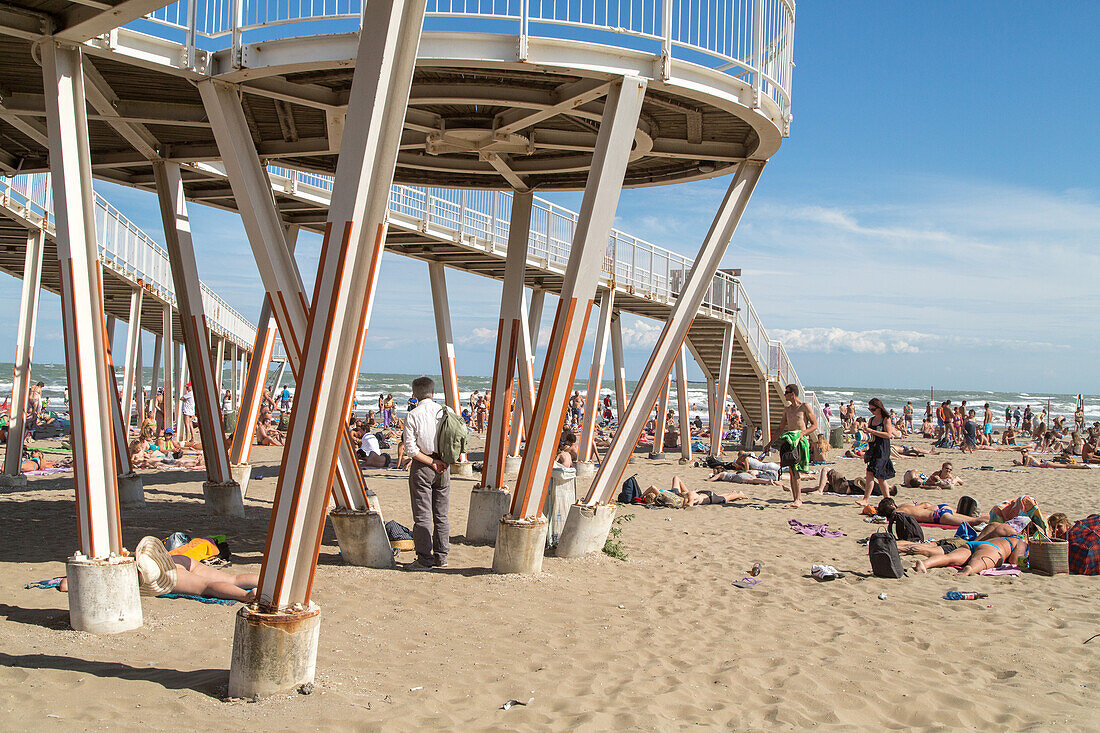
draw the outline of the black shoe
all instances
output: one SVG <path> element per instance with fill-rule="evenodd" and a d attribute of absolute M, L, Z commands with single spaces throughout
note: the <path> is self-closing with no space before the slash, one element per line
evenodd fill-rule
<path fill-rule="evenodd" d="M 416 561 L 405 566 L 407 570 L 418 571 L 422 571 L 431 570 L 434 566 L 433 564 L 425 563 L 419 560 Z"/>
<path fill-rule="evenodd" d="M 446 559 L 441 560 L 436 560 L 434 567 L 437 568 L 448 568 L 448 563 Z"/>

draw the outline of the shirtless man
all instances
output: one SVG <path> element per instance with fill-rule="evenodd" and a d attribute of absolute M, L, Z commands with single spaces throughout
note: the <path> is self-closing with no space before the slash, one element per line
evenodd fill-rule
<path fill-rule="evenodd" d="M 808 455 L 808 443 L 807 436 L 817 430 L 817 420 L 809 405 L 799 398 L 799 388 L 794 384 L 788 384 L 784 391 L 784 397 L 787 401 L 776 437 L 765 448 L 765 454 L 781 440 L 784 433 L 797 430 L 801 434 L 800 443 L 805 441 Z M 808 469 L 808 465 L 798 466 L 801 459 L 801 450 L 796 447 L 795 453 L 798 458 L 793 462 L 780 462 L 789 468 L 792 503 L 788 505 L 789 509 L 802 506 L 799 471 Z"/>
<path fill-rule="evenodd" d="M 965 483 L 963 479 L 953 475 L 953 464 L 950 462 L 944 462 L 939 470 L 932 473 L 924 482 L 923 486 L 927 488 L 934 488 L 947 489 L 956 486 L 960 486 Z"/>
<path fill-rule="evenodd" d="M 983 433 L 981 437 L 981 445 L 992 445 L 993 427 L 993 423 L 994 417 L 991 409 L 989 403 L 985 403 L 984 407 L 983 426 Z"/>

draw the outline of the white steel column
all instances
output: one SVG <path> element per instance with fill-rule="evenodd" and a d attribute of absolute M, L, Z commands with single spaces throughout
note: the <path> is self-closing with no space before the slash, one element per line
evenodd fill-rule
<path fill-rule="evenodd" d="M 761 394 L 761 421 L 762 443 L 766 446 L 770 444 L 772 439 L 771 434 L 771 428 L 772 422 L 770 414 L 770 400 L 769 383 L 766 376 L 760 384 Z"/>
<path fill-rule="evenodd" d="M 533 321 L 526 305 L 526 299 L 521 297 L 520 314 L 521 327 L 517 357 L 518 383 L 518 399 L 515 400 L 511 414 L 511 424 L 507 456 L 519 457 L 520 447 L 526 425 L 531 425 L 534 400 L 534 343 L 539 325 L 537 318 L 541 315 L 543 291 L 534 291 L 531 302 L 535 303 L 537 295 L 538 313 Z"/>
<path fill-rule="evenodd" d="M 610 333 L 612 349 L 617 422 L 621 425 L 627 406 L 627 389 L 621 326 L 621 312 L 613 311 L 611 318 L 611 329 Z"/>
<path fill-rule="evenodd" d="M 129 312 L 122 396 L 122 417 L 124 425 L 129 428 L 133 414 L 135 383 L 140 390 L 140 376 L 135 382 L 135 376 L 139 368 L 141 332 L 141 311 L 143 296 L 143 290 L 140 286 L 132 288 Z M 138 424 L 142 423 L 139 418 Z"/>
<path fill-rule="evenodd" d="M 717 432 L 712 427 L 712 439 L 710 449 L 710 455 L 716 458 L 721 456 L 726 423 L 727 405 L 732 357 L 734 344 L 734 327 L 731 323 L 726 325 L 723 331 L 722 354 L 716 386 L 715 400 L 716 404 L 715 408 Z"/>
<path fill-rule="evenodd" d="M 664 440 L 666 432 L 666 421 L 665 417 L 667 412 L 670 383 L 669 377 L 667 375 L 659 393 L 655 408 L 654 437 L 651 449 L 651 456 L 663 455 L 664 451 Z"/>
<path fill-rule="evenodd" d="M 443 383 L 443 392 L 446 405 L 457 413 L 461 414 L 454 345 L 449 307 L 445 269 L 441 262 L 428 262 L 429 276 L 433 303 L 437 340 Z"/>
<path fill-rule="evenodd" d="M 633 395 L 622 423 L 595 481 L 585 500 L 586 504 L 608 503 L 617 488 L 628 462 L 633 446 L 645 424 L 647 414 L 685 339 L 692 322 L 710 287 L 719 264 L 763 169 L 766 161 L 750 160 L 741 163 L 690 271 Z M 729 360 L 727 359 L 720 381 L 729 384 Z M 720 444 L 720 435 L 714 435 L 716 427 L 720 432 L 720 422 L 711 426 L 713 444 Z M 727 388 L 720 387 L 723 396 Z"/>
<path fill-rule="evenodd" d="M 224 336 L 217 336 L 217 343 L 215 361 L 215 366 L 214 381 L 216 385 L 216 403 L 220 411 L 224 381 L 225 359 L 225 350 L 226 340 Z"/>
<path fill-rule="evenodd" d="M 505 457 L 507 452 L 511 422 L 513 387 L 520 343 L 526 326 L 521 320 L 521 311 L 524 299 L 524 277 L 530 234 L 530 224 L 533 200 L 532 192 L 516 192 L 513 197 L 504 279 L 501 298 L 496 353 L 490 397 L 490 407 L 480 489 L 504 489 Z"/>
<path fill-rule="evenodd" d="M 21 458 L 25 426 L 25 418 L 30 385 L 30 377 L 35 337 L 44 248 L 44 232 L 41 228 L 28 231 L 16 340 L 11 401 L 9 406 L 8 433 L 3 473 L 7 477 L 21 476 Z M 9 482 L 18 483 L 10 477 Z M 19 479 L 18 484 L 26 480 Z"/>
<path fill-rule="evenodd" d="M 162 309 L 162 327 L 163 337 L 162 354 L 163 374 L 162 378 L 163 400 L 163 428 L 173 428 L 174 409 L 175 405 L 174 382 L 174 348 L 172 314 L 171 306 L 165 304 Z"/>
<path fill-rule="evenodd" d="M 692 448 L 688 386 L 687 371 L 687 348 L 685 344 L 680 350 L 676 363 L 677 398 L 682 462 L 690 462 L 692 458 Z"/>
<path fill-rule="evenodd" d="M 528 432 L 528 439 L 508 517 L 513 520 L 537 518 L 541 513 L 565 413 L 565 402 L 572 389 L 581 347 L 597 286 L 646 88 L 646 81 L 636 77 L 624 77 L 611 84 L 605 101 L 603 114 L 570 253 L 554 324 L 542 372 L 535 409 L 536 419 Z"/>
<path fill-rule="evenodd" d="M 280 368 L 276 383 L 280 382 L 288 362 L 297 387 L 297 396 L 301 394 L 299 381 L 302 356 L 302 346 L 308 330 L 309 307 L 301 277 L 288 240 L 289 231 L 280 218 L 272 196 L 270 182 L 261 164 L 235 87 L 215 81 L 202 81 L 198 85 L 235 199 L 248 204 L 240 207 L 240 213 L 282 340 L 287 360 Z M 367 509 L 367 490 L 357 463 L 349 434 L 346 429 L 337 464 L 336 503 L 340 508 L 358 510 Z"/>
<path fill-rule="evenodd" d="M 145 410 L 143 396 L 145 394 L 143 380 L 143 340 L 141 330 L 139 329 L 133 369 L 134 383 L 133 399 L 131 405 L 131 416 L 135 407 L 139 413 L 138 426 L 144 418 Z"/>
<path fill-rule="evenodd" d="M 238 410 L 239 384 L 239 375 L 238 362 L 239 358 L 238 347 L 234 341 L 231 345 L 230 374 L 230 381 L 231 403 L 233 410 Z"/>
<path fill-rule="evenodd" d="M 614 289 L 607 289 L 602 292 L 600 302 L 600 318 L 596 330 L 581 432 L 579 439 L 579 461 L 588 463 L 594 460 L 593 441 L 600 412 L 600 395 L 608 341 L 610 337 L 612 317 L 614 310 Z"/>
<path fill-rule="evenodd" d="M 717 385 L 717 380 L 708 375 L 707 380 L 707 398 L 708 420 L 708 430 L 711 435 L 710 442 L 713 443 L 716 423 Z"/>
<path fill-rule="evenodd" d="M 248 365 L 234 432 L 230 448 L 230 463 L 235 466 L 248 463 L 258 421 L 276 336 L 277 330 L 271 315 L 270 300 L 265 295 L 258 322 L 256 339 Z"/>
<path fill-rule="evenodd" d="M 190 381 L 186 350 L 181 354 L 177 345 L 176 354 L 176 373 L 175 394 L 178 395 L 174 412 L 174 417 L 176 428 L 182 435 L 183 429 L 183 403 L 182 396 L 185 392 L 186 383 Z M 204 445 L 206 441 L 201 441 Z"/>
<path fill-rule="evenodd" d="M 159 205 L 171 268 L 187 362 L 195 373 L 191 381 L 208 481 L 215 484 L 226 484 L 232 481 L 219 407 L 220 395 L 214 391 L 212 378 L 206 367 L 209 363 L 209 331 L 205 315 L 192 237 L 188 208 L 179 164 L 161 160 L 153 163 Z M 181 380 L 179 395 L 183 394 L 183 384 Z"/>
<path fill-rule="evenodd" d="M 86 107 L 80 50 L 59 46 L 48 39 L 40 45 L 48 128 L 52 190 L 54 205 L 67 376 L 69 390 L 74 476 L 78 522 L 79 551 L 88 558 L 99 559 L 122 553 L 117 484 L 118 469 L 114 452 L 109 365 L 99 268 Z"/>
<path fill-rule="evenodd" d="M 296 398 L 273 506 L 268 538 L 257 590 L 259 609 L 279 613 L 309 603 L 328 499 L 336 467 L 338 446 L 344 434 L 377 283 L 385 237 L 387 210 L 425 8 L 425 0 L 371 0 L 365 7 L 347 113 L 348 124 L 343 136 L 317 274 L 311 316 L 303 347 Z"/>
<path fill-rule="evenodd" d="M 161 335 L 155 335 L 154 346 L 154 350 L 151 367 L 151 376 L 149 398 L 151 400 L 155 400 L 160 378 L 164 339 Z"/>

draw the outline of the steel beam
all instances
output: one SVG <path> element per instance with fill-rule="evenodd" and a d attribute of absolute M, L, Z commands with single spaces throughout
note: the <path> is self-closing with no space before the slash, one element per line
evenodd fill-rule
<path fill-rule="evenodd" d="M 443 383 L 443 391 L 446 405 L 457 413 L 461 414 L 461 408 L 456 367 L 455 354 L 444 264 L 432 261 L 428 263 L 430 284 L 433 303 L 437 340 Z"/>
<path fill-rule="evenodd" d="M 143 297 L 143 288 L 134 286 L 131 290 L 124 371 L 123 385 L 121 397 L 121 403 L 123 424 L 128 428 L 132 421 L 135 385 L 140 385 L 140 377 L 135 382 L 135 374 L 139 367 L 141 332 L 141 312 Z"/>
<path fill-rule="evenodd" d="M 309 307 L 301 277 L 287 238 L 288 233 L 276 207 L 269 180 L 258 156 L 235 87 L 211 80 L 197 84 L 208 113 L 229 181 L 237 201 L 248 203 L 238 207 L 284 347 L 289 364 L 295 381 L 299 385 L 303 343 L 308 331 Z M 365 486 L 347 429 L 337 464 L 336 504 L 342 508 L 363 510 L 368 506 Z M 282 379 L 282 367 L 278 379 Z"/>
<path fill-rule="evenodd" d="M 50 145 L 51 180 L 55 213 L 56 247 L 59 266 L 66 371 L 69 391 L 75 492 L 77 506 L 79 551 L 91 559 L 105 558 L 122 553 L 117 482 L 118 471 L 111 438 L 113 434 L 110 379 L 98 255 L 81 51 L 46 40 L 40 46 Z"/>
<path fill-rule="evenodd" d="M 535 291 L 532 295 L 532 303 L 538 305 L 538 313 L 535 319 L 531 318 L 525 298 L 521 298 L 521 310 L 520 315 L 521 327 L 517 357 L 519 399 L 515 400 L 512 411 L 508 451 L 508 456 L 519 456 L 520 443 L 523 441 L 525 426 L 531 425 L 534 400 L 534 343 L 539 325 L 538 318 L 541 314 L 543 297 L 543 291 Z"/>
<path fill-rule="evenodd" d="M 760 384 L 761 414 L 761 421 L 762 441 L 765 446 L 770 444 L 772 439 L 771 428 L 772 423 L 770 415 L 770 386 L 766 377 Z"/>
<path fill-rule="evenodd" d="M 168 305 L 164 305 L 162 309 L 162 332 L 164 336 L 162 352 L 163 376 L 162 380 L 163 386 L 163 429 L 174 428 L 174 417 L 175 395 L 174 377 L 175 373 L 174 356 L 175 351 L 174 344 L 172 317 L 172 308 Z"/>
<path fill-rule="evenodd" d="M 682 345 L 676 361 L 676 370 L 678 417 L 680 433 L 681 455 L 683 462 L 690 462 L 692 458 L 690 415 L 687 370 L 687 347 Z"/>
<path fill-rule="evenodd" d="M 735 341 L 733 323 L 726 323 L 723 331 L 722 354 L 716 386 L 715 401 L 717 435 L 712 427 L 712 439 L 710 449 L 710 456 L 718 458 L 722 453 L 722 446 L 726 423 L 726 410 L 729 393 L 729 388 L 731 365 Z"/>
<path fill-rule="evenodd" d="M 508 450 L 516 366 L 519 359 L 520 342 L 527 326 L 522 321 L 521 311 L 525 296 L 524 279 L 529 242 L 533 196 L 532 192 L 516 192 L 513 197 L 500 310 L 493 376 L 490 397 L 489 421 L 486 433 L 485 450 L 480 489 L 504 489 L 505 458 Z"/>
<path fill-rule="evenodd" d="M 693 320 L 711 285 L 721 259 L 732 237 L 766 162 L 753 160 L 740 165 L 677 298 L 633 395 L 624 418 L 585 501 L 589 505 L 609 502 L 626 468 L 633 447 L 645 424 L 649 409 L 684 342 Z M 729 381 L 729 358 L 723 374 L 718 376 L 727 386 Z M 711 423 L 712 443 L 720 443 L 720 435 L 714 435 L 717 425 Z"/>
<path fill-rule="evenodd" d="M 187 362 L 195 373 L 192 377 L 192 390 L 195 401 L 195 410 L 199 423 L 202 449 L 208 480 L 219 485 L 232 482 L 219 405 L 219 397 L 211 374 L 206 367 L 210 362 L 209 345 L 209 330 L 205 315 L 192 237 L 190 218 L 179 164 L 157 160 L 153 164 L 159 205 L 172 274 Z"/>
<path fill-rule="evenodd" d="M 222 399 L 222 395 L 224 379 L 226 338 L 223 336 L 216 336 L 217 342 L 216 353 L 214 359 L 215 364 L 214 371 L 214 381 L 216 385 L 216 400 L 219 410 Z"/>
<path fill-rule="evenodd" d="M 154 349 L 151 366 L 150 388 L 149 397 L 150 400 L 155 400 L 160 379 L 164 345 L 165 341 L 161 335 L 157 334 L 154 340 Z M 146 406 L 147 411 L 150 408 Z"/>
<path fill-rule="evenodd" d="M 627 406 L 627 386 L 622 337 L 621 320 L 621 313 L 617 311 L 612 311 L 610 329 L 614 375 L 614 383 L 616 402 L 617 423 L 621 425 Z"/>
<path fill-rule="evenodd" d="M 278 612 L 309 603 L 328 500 L 336 468 L 337 453 L 350 409 L 367 325 L 378 284 L 378 271 L 385 242 L 386 216 L 402 127 L 425 9 L 425 0 L 373 0 L 365 5 L 347 114 L 347 125 L 338 162 L 318 268 L 309 327 L 302 347 L 295 406 L 284 451 L 283 464 L 275 494 L 268 539 L 257 589 L 259 609 Z"/>
<path fill-rule="evenodd" d="M 8 434 L 3 471 L 4 475 L 13 476 L 21 474 L 22 448 L 24 442 L 26 409 L 28 404 L 32 361 L 35 338 L 44 249 L 44 229 L 28 230 L 16 339 L 12 391 L 8 416 Z"/>
<path fill-rule="evenodd" d="M 599 417 L 600 407 L 600 392 L 602 387 L 603 371 L 606 359 L 607 346 L 610 336 L 612 317 L 614 310 L 614 289 L 602 291 L 600 303 L 600 318 L 596 330 L 581 432 L 579 439 L 579 461 L 590 462 L 594 460 L 593 442 Z"/>
<path fill-rule="evenodd" d="M 230 386 L 231 404 L 234 411 L 238 410 L 239 386 L 239 368 L 238 359 L 239 361 L 238 347 L 234 341 L 231 345 L 230 374 Z"/>
<path fill-rule="evenodd" d="M 664 452 L 664 440 L 666 432 L 666 417 L 670 387 L 670 381 L 668 376 L 666 376 L 658 396 L 655 407 L 654 436 L 651 453 L 660 454 Z"/>
<path fill-rule="evenodd" d="M 180 433 L 180 440 L 186 434 L 183 428 L 184 424 L 183 405 L 182 395 L 184 394 L 186 384 L 189 380 L 188 376 L 189 372 L 187 361 L 186 349 L 181 355 L 178 344 L 175 351 L 176 367 L 176 389 L 175 393 L 179 395 L 174 412 L 174 416 L 175 424 Z M 221 434 L 221 426 L 219 422 L 219 434 Z M 205 441 L 201 442 L 205 445 Z"/>
<path fill-rule="evenodd" d="M 534 412 L 539 417 L 529 430 L 527 443 L 508 517 L 513 520 L 537 518 L 542 510 L 565 413 L 565 401 L 572 388 L 587 323 L 599 279 L 611 229 L 646 89 L 646 81 L 635 76 L 615 80 L 609 89 L 570 253 L 549 345 L 543 368 Z"/>

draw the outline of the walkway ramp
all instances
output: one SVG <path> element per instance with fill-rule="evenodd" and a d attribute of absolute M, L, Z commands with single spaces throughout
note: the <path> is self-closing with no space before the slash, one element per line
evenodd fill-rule
<path fill-rule="evenodd" d="M 173 308 L 172 340 L 182 344 L 179 317 L 167 252 L 145 233 L 99 195 L 95 193 L 95 221 L 102 270 L 106 314 L 122 321 L 129 320 L 130 295 L 134 287 L 144 288 L 141 323 L 143 329 L 162 336 L 162 309 L 165 304 Z M 28 231 L 43 228 L 46 234 L 41 287 L 57 294 L 60 288 L 50 187 L 48 174 L 39 173 L 0 178 L 0 270 L 22 279 Z M 210 332 L 249 353 L 255 341 L 254 325 L 203 283 L 201 287 L 206 318 Z"/>

